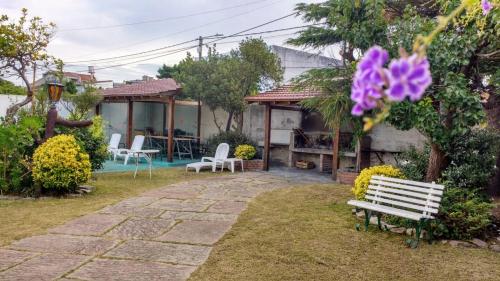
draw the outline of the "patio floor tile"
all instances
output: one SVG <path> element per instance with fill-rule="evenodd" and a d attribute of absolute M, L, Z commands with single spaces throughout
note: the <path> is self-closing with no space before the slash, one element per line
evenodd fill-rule
<path fill-rule="evenodd" d="M 109 206 L 100 210 L 99 213 L 108 214 L 122 215 L 126 216 L 145 217 L 143 218 L 152 217 L 158 217 L 162 212 L 163 214 L 163 210 L 154 208 L 146 207 L 138 207 L 118 206 Z"/>
<path fill-rule="evenodd" d="M 183 212 L 167 211 L 161 215 L 162 218 L 180 220 L 184 220 L 207 221 L 230 221 L 235 222 L 238 216 L 234 214 L 225 214 L 198 212 Z"/>
<path fill-rule="evenodd" d="M 217 242 L 232 226 L 232 222 L 224 221 L 183 221 L 175 226 L 174 228 L 165 234 L 157 238 L 156 240 L 161 241 L 185 243 L 211 245 Z"/>
<path fill-rule="evenodd" d="M 132 240 L 125 243 L 105 254 L 106 257 L 136 259 L 165 262 L 188 265 L 200 265 L 207 259 L 212 247 L 194 245 L 180 244 L 175 244 L 159 242 Z"/>
<path fill-rule="evenodd" d="M 35 280 L 40 281 L 53 280 L 72 270 L 80 265 L 88 259 L 87 256 L 60 254 L 43 254 L 0 273 L 0 280 L 32 281 Z"/>
<path fill-rule="evenodd" d="M 109 236 L 114 237 L 122 239 L 150 239 L 159 236 L 165 232 L 175 224 L 175 221 L 171 219 L 145 218 L 131 218 L 110 231 L 110 232 L 105 235 Z"/>
<path fill-rule="evenodd" d="M 75 219 L 67 223 L 57 227 L 50 229 L 49 232 L 54 233 L 70 234 L 79 235 L 100 235 L 126 219 L 126 217 L 119 215 L 97 214 L 91 214 Z"/>
<path fill-rule="evenodd" d="M 157 208 L 165 210 L 182 211 L 190 211 L 199 212 L 203 211 L 209 207 L 213 202 L 213 201 L 201 199 L 190 199 L 186 200 L 172 199 L 162 199 L 150 205 L 151 208 Z"/>
<path fill-rule="evenodd" d="M 97 237 L 63 235 L 53 234 L 52 234 L 29 237 L 15 242 L 10 245 L 9 248 L 35 252 L 76 254 L 85 255 L 94 255 L 102 253 L 116 245 L 118 241 Z"/>
<path fill-rule="evenodd" d="M 14 265 L 23 261 L 37 254 L 34 253 L 24 252 L 22 251 L 18 251 L 6 249 L 0 249 L 0 270 L 3 270 Z"/>
<path fill-rule="evenodd" d="M 242 212 L 242 211 L 246 209 L 247 204 L 246 202 L 230 201 L 218 201 L 210 207 L 207 211 L 208 212 L 219 213 L 234 214 L 238 214 Z"/>
<path fill-rule="evenodd" d="M 175 265 L 153 262 L 121 260 L 96 259 L 78 269 L 74 272 L 68 275 L 69 278 L 76 278 L 85 280 L 108 281 L 118 280 L 121 281 L 148 281 L 163 280 L 174 281 L 187 279 L 192 272 L 196 269 L 196 267 Z"/>

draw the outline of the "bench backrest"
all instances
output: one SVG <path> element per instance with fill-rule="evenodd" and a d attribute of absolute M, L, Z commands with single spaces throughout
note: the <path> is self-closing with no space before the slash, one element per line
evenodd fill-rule
<path fill-rule="evenodd" d="M 401 209 L 404 209 L 422 214 L 430 217 L 434 214 L 438 213 L 440 203 L 443 193 L 444 187 L 445 186 L 433 183 L 427 183 L 407 180 L 375 175 L 371 177 L 370 182 L 365 199 L 373 203 L 378 204 L 385 205 Z"/>

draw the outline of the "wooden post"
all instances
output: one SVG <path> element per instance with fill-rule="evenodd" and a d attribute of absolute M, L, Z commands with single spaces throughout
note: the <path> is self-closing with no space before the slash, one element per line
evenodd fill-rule
<path fill-rule="evenodd" d="M 340 127 L 337 127 L 334 132 L 334 135 L 332 147 L 333 151 L 332 156 L 332 178 L 333 180 L 337 180 L 337 173 L 339 161 L 339 152 L 340 132 Z"/>
<path fill-rule="evenodd" d="M 168 101 L 169 105 L 168 112 L 168 134 L 167 155 L 167 161 L 169 162 L 173 162 L 173 158 L 174 140 L 173 141 L 174 135 L 174 119 L 175 101 L 174 96 L 169 96 Z"/>
<path fill-rule="evenodd" d="M 101 114 L 101 104 L 97 104 L 95 107 L 95 115 L 98 116 Z"/>
<path fill-rule="evenodd" d="M 263 162 L 263 170 L 268 171 L 269 169 L 270 144 L 271 126 L 271 109 L 272 111 L 270 104 L 266 103 L 265 105 L 264 122 L 264 141 Z"/>
<path fill-rule="evenodd" d="M 133 125 L 133 101 L 131 100 L 128 101 L 128 105 L 127 118 L 128 118 L 127 123 L 127 147 L 130 148 L 132 143 Z"/>

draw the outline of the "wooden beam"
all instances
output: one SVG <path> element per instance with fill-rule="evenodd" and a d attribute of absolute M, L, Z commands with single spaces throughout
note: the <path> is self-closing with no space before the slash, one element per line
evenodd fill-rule
<path fill-rule="evenodd" d="M 270 144 L 271 126 L 271 113 L 272 109 L 270 105 L 271 104 L 265 104 L 264 123 L 264 141 L 263 162 L 263 170 L 268 171 L 269 169 Z"/>
<path fill-rule="evenodd" d="M 95 112 L 96 116 L 99 116 L 101 113 L 101 104 L 97 104 L 95 107 Z"/>
<path fill-rule="evenodd" d="M 173 162 L 173 158 L 174 142 L 173 137 L 174 139 L 174 116 L 175 104 L 175 100 L 173 96 L 170 96 L 169 99 L 168 108 L 169 106 L 168 115 L 168 133 L 167 154 L 167 161 L 169 162 Z"/>
<path fill-rule="evenodd" d="M 332 154 L 332 178 L 333 180 L 337 180 L 337 172 L 339 165 L 339 151 L 340 133 L 340 129 L 338 126 L 334 131 L 334 136 L 332 146 L 333 151 Z"/>
<path fill-rule="evenodd" d="M 271 105 L 272 109 L 286 110 L 295 111 L 302 111 L 302 108 L 299 106 L 289 106 L 275 105 Z"/>
<path fill-rule="evenodd" d="M 133 101 L 129 100 L 128 102 L 127 121 L 127 147 L 130 148 L 132 143 L 133 117 Z"/>

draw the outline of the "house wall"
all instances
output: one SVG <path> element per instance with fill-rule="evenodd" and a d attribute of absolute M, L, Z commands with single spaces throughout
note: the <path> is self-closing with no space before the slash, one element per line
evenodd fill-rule
<path fill-rule="evenodd" d="M 15 103 L 22 101 L 25 97 L 26 96 L 18 95 L 0 95 L 0 117 L 5 117 L 8 107 Z M 60 104 L 62 103 L 58 103 L 57 107 L 59 116 L 65 118 L 69 115 L 68 114 L 67 110 Z M 31 104 L 32 103 L 29 104 L 24 106 L 23 108 L 30 108 Z"/>

